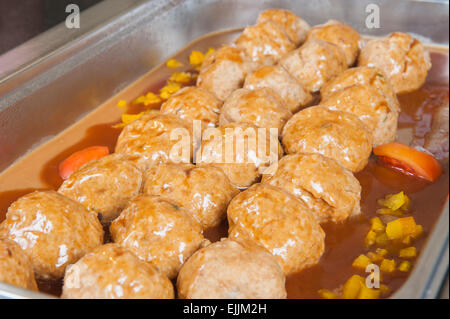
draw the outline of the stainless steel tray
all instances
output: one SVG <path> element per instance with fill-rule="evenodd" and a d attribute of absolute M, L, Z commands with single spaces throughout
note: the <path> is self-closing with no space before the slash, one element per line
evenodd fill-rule
<path fill-rule="evenodd" d="M 62 24 L 0 57 L 0 172 L 8 167 L 23 155 L 59 133 L 171 55 L 196 38 L 215 31 L 240 27 L 254 23 L 259 12 L 267 8 L 288 8 L 313 25 L 332 19 L 344 20 L 364 35 L 379 36 L 395 31 L 411 32 L 419 36 L 424 43 L 448 46 L 449 36 L 448 2 L 437 1 L 341 0 L 163 0 L 144 1 L 140 0 L 108 0 L 82 13 L 80 30 L 69 30 Z M 449 207 L 447 203 L 408 281 L 394 294 L 393 298 L 435 298 L 448 268 Z M 44 294 L 35 293 L 0 283 L 0 298 L 47 298 Z M 366 9 L 369 4 L 376 4 L 380 9 L 380 28 L 368 29 L 365 24 L 367 16 Z"/>

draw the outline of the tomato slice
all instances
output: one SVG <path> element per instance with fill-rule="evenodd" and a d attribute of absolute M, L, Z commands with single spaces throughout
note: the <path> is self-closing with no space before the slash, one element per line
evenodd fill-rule
<path fill-rule="evenodd" d="M 92 146 L 76 152 L 71 155 L 62 162 L 60 163 L 59 168 L 59 174 L 63 180 L 66 180 L 72 173 L 85 164 L 89 162 L 103 157 L 109 154 L 109 149 L 105 146 Z"/>
<path fill-rule="evenodd" d="M 380 163 L 398 170 L 406 174 L 413 175 L 426 180 L 433 182 L 442 174 L 442 167 L 435 157 L 429 153 L 413 148 L 401 143 L 396 142 L 392 143 L 381 145 L 373 149 L 373 153 L 378 156 L 378 159 Z"/>

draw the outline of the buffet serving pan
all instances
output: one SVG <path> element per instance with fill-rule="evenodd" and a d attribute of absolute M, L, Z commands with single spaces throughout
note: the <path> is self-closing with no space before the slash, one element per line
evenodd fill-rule
<path fill-rule="evenodd" d="M 448 3 L 440 1 L 337 0 L 159 0 L 107 0 L 81 14 L 81 29 L 68 30 L 63 23 L 0 57 L 0 173 L 23 156 L 44 143 L 111 98 L 118 99 L 123 89 L 189 43 L 199 37 L 212 32 L 242 27 L 254 23 L 258 14 L 266 8 L 287 8 L 314 25 L 333 19 L 345 21 L 365 36 L 383 36 L 395 31 L 409 32 L 420 38 L 424 44 L 448 47 L 449 32 Z M 409 278 L 391 298 L 436 298 L 444 277 L 448 270 L 449 216 L 448 200 L 440 217 L 431 233 Z M 45 298 L 50 296 L 32 292 L 0 283 L 0 298 Z M 380 28 L 367 28 L 366 18 L 374 4 L 380 9 Z M 448 78 L 448 64 L 442 75 Z"/>

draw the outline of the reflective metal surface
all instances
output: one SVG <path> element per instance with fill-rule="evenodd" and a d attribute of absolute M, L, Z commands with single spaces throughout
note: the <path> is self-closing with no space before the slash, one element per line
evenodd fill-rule
<path fill-rule="evenodd" d="M 31 150 L 62 131 L 188 43 L 200 36 L 215 31 L 245 26 L 254 23 L 259 12 L 267 8 L 276 7 L 289 9 L 313 25 L 332 19 L 344 20 L 364 35 L 379 36 L 395 31 L 414 32 L 424 43 L 448 46 L 449 34 L 448 4 L 431 1 L 346 0 L 180 0 L 108 0 L 90 9 L 81 15 L 81 30 L 71 32 L 62 24 L 0 57 L 0 172 Z M 448 265 L 448 202 L 408 282 L 392 297 L 397 298 L 431 298 L 436 296 Z M 12 298 L 20 296 L 30 298 L 45 296 L 2 284 L 0 284 L 0 296 Z M 374 3 L 380 8 L 380 28 L 370 29 L 366 27 L 367 6 Z"/>

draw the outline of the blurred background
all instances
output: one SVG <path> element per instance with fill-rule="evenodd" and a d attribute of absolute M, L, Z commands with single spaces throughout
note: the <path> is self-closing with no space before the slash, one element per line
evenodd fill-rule
<path fill-rule="evenodd" d="M 65 11 L 67 4 L 77 4 L 82 11 L 104 0 L 0 0 L 0 55 L 39 34 L 64 21 L 68 15 Z"/>

